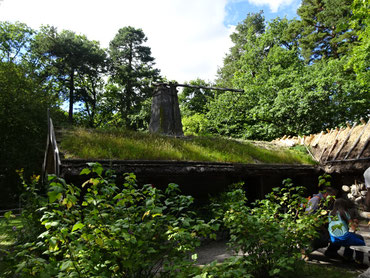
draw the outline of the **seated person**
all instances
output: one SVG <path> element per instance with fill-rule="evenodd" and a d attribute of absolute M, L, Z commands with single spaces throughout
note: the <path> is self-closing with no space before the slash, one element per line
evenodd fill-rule
<path fill-rule="evenodd" d="M 344 257 L 348 259 L 352 259 L 353 250 L 348 248 L 350 246 L 366 246 L 364 239 L 361 235 L 349 231 L 349 227 L 353 225 L 355 230 L 357 223 L 352 220 L 348 211 L 349 208 L 347 200 L 339 198 L 340 199 L 335 200 L 333 208 L 329 215 L 329 222 L 328 229 L 330 237 L 331 244 L 339 249 L 342 246 L 346 247 L 344 253 Z M 359 257 L 363 257 L 363 252 L 356 252 L 356 260 L 360 261 L 364 260 Z"/>
<path fill-rule="evenodd" d="M 319 193 L 312 196 L 307 203 L 305 211 L 306 213 L 311 214 L 315 213 L 327 198 L 330 196 L 334 199 L 338 192 L 335 188 L 327 187 L 324 191 Z M 312 251 L 321 248 L 327 247 L 330 242 L 330 239 L 327 225 L 323 225 L 317 229 L 319 236 L 312 241 L 311 244 Z M 336 253 L 339 248 L 330 244 L 327 250 L 328 256 Z M 330 202 L 329 205 L 330 208 Z"/>
<path fill-rule="evenodd" d="M 355 224 L 351 219 L 350 215 L 348 212 L 348 205 L 346 200 L 339 198 L 334 203 L 333 209 L 330 213 L 329 218 L 329 226 L 328 228 L 330 236 L 331 242 L 343 246 L 364 246 L 365 242 L 362 236 L 354 233 L 355 232 L 349 232 L 349 225 Z"/>
<path fill-rule="evenodd" d="M 309 200 L 307 203 L 305 211 L 310 214 L 316 212 L 320 205 L 322 201 L 323 201 L 328 198 L 328 196 L 335 198 L 338 192 L 335 188 L 329 187 L 328 187 L 322 192 L 317 193 L 319 194 L 314 194 Z"/>

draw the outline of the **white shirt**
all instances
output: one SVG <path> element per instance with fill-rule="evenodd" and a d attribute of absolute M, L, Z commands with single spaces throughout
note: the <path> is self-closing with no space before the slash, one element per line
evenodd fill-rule
<path fill-rule="evenodd" d="M 365 184 L 367 189 L 369 189 L 370 187 L 370 166 L 364 173 Z"/>

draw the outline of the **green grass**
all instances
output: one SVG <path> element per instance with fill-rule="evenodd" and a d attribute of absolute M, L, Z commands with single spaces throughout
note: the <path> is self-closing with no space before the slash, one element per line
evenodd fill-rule
<path fill-rule="evenodd" d="M 22 225 L 20 217 L 12 218 L 8 220 L 7 221 L 4 217 L 0 218 L 0 277 L 4 277 L 3 275 L 5 270 L 7 270 L 9 266 L 8 263 L 3 261 L 3 257 L 7 256 L 8 252 L 10 252 L 11 249 L 13 244 L 15 244 L 17 235 L 16 230 L 22 229 Z"/>
<path fill-rule="evenodd" d="M 61 151 L 65 154 L 65 158 L 96 159 L 150 160 L 202 161 L 219 162 L 248 163 L 275 163 L 298 164 L 315 164 L 309 155 L 301 152 L 284 148 L 273 150 L 258 147 L 247 141 L 235 140 L 218 137 L 192 137 L 176 138 L 145 133 L 113 129 L 105 130 L 99 129 L 95 130 L 79 129 L 68 130 L 62 137 L 61 147 Z"/>
<path fill-rule="evenodd" d="M 0 249 L 9 247 L 10 245 L 14 244 L 14 243 L 16 239 L 16 235 L 15 230 L 19 230 L 22 226 L 21 221 L 19 217 L 11 219 L 8 220 L 8 221 L 4 218 L 0 218 Z"/>

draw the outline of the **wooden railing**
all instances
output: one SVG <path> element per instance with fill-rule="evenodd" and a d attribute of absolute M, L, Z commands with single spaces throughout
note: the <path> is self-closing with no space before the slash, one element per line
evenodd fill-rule
<path fill-rule="evenodd" d="M 45 152 L 43 165 L 42 168 L 42 176 L 44 181 L 48 174 L 54 174 L 57 176 L 61 175 L 60 174 L 60 167 L 61 163 L 59 151 L 57 144 L 54 127 L 52 120 L 50 116 L 50 112 L 48 108 L 47 115 L 48 129 L 47 136 L 47 140 Z"/>

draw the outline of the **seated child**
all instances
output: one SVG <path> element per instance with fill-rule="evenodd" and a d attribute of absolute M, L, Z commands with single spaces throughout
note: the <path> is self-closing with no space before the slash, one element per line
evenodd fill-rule
<path fill-rule="evenodd" d="M 333 210 L 330 212 L 329 219 L 329 224 L 328 228 L 330 236 L 331 242 L 343 246 L 364 246 L 365 242 L 362 236 L 349 231 L 349 225 L 354 224 L 348 212 L 348 204 L 346 200 L 339 198 L 334 202 Z"/>
<path fill-rule="evenodd" d="M 348 201 L 344 199 L 338 198 L 334 203 L 333 209 L 329 215 L 329 222 L 328 229 L 332 245 L 338 247 L 343 246 L 345 247 L 344 254 L 345 259 L 352 259 L 353 250 L 348 247 L 351 246 L 365 246 L 364 238 L 360 235 L 349 231 L 349 226 L 356 226 L 356 222 L 351 220 L 350 214 L 348 212 Z M 361 262 L 363 259 L 363 253 L 356 250 L 356 260 Z"/>

